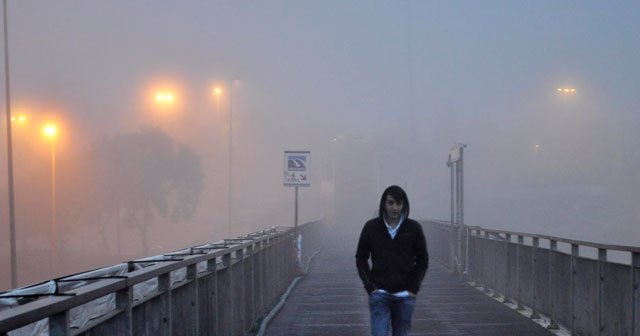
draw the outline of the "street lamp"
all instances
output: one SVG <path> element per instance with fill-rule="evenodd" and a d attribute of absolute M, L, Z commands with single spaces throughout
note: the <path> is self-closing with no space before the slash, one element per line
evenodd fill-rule
<path fill-rule="evenodd" d="M 168 106 L 173 105 L 175 101 L 175 96 L 173 92 L 167 91 L 163 91 L 161 92 L 157 92 L 154 97 L 157 104 Z"/>
<path fill-rule="evenodd" d="M 576 90 L 575 88 L 571 87 L 560 87 L 556 89 L 556 91 L 562 94 L 575 94 Z"/>
<path fill-rule="evenodd" d="M 158 84 L 148 92 L 149 96 L 148 97 L 151 108 L 157 112 L 161 112 L 165 113 L 170 112 L 174 112 L 179 107 L 180 101 L 180 92 L 179 88 L 172 84 Z"/>
<path fill-rule="evenodd" d="M 56 206 L 56 166 L 55 145 L 55 141 L 58 135 L 58 129 L 56 125 L 52 123 L 47 123 L 43 128 L 43 132 L 44 136 L 50 139 L 51 143 L 51 236 L 50 240 L 53 253 L 53 260 L 55 261 L 57 257 L 58 250 L 57 245 L 57 237 Z"/>
<path fill-rule="evenodd" d="M 178 97 L 176 93 L 173 89 L 161 89 L 157 90 L 153 93 L 152 102 L 153 106 L 156 112 L 161 112 L 166 118 L 166 114 L 174 112 L 178 103 Z"/>
<path fill-rule="evenodd" d="M 19 115 L 16 117 L 11 117 L 11 122 L 15 124 L 15 123 L 20 124 L 25 124 L 27 121 L 27 117 L 24 115 Z"/>

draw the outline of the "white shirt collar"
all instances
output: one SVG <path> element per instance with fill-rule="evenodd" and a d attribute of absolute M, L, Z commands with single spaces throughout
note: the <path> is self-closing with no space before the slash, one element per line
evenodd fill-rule
<path fill-rule="evenodd" d="M 403 215 L 401 215 L 400 219 L 397 225 L 393 229 L 386 221 L 386 219 L 384 215 L 383 216 L 383 220 L 392 239 L 394 239 L 400 227 L 404 221 L 404 219 L 405 219 Z"/>

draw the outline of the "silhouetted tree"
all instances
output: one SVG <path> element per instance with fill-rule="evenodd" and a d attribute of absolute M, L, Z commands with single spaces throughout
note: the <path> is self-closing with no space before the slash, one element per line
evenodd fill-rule
<path fill-rule="evenodd" d="M 143 244 L 143 251 L 146 255 L 149 251 L 147 236 L 148 226 L 158 217 L 169 220 L 173 223 L 189 221 L 195 212 L 202 188 L 203 174 L 200 158 L 185 144 L 176 143 L 170 136 L 157 128 L 144 128 L 137 132 L 124 134 L 95 144 L 90 155 L 94 172 L 93 178 L 97 204 L 91 206 L 94 218 L 104 223 L 113 223 L 113 219 L 120 220 L 139 229 Z M 107 226 L 102 225 L 102 231 Z"/>

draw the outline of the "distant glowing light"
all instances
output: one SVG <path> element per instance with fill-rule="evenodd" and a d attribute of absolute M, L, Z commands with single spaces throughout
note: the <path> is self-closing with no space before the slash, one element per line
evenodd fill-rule
<path fill-rule="evenodd" d="M 538 144 L 536 144 L 534 145 L 533 154 L 534 156 L 538 156 L 538 155 L 540 151 L 540 147 L 542 147 Z"/>
<path fill-rule="evenodd" d="M 157 92 L 155 96 L 155 101 L 160 104 L 167 105 L 173 104 L 175 101 L 175 97 L 173 93 L 169 92 Z"/>
<path fill-rule="evenodd" d="M 15 122 L 22 124 L 26 123 L 27 119 L 27 117 L 23 115 L 19 115 L 18 117 L 12 117 L 11 120 L 12 123 L 17 123 Z"/>
<path fill-rule="evenodd" d="M 222 93 L 222 89 L 219 87 L 215 87 L 213 90 L 214 95 L 216 96 L 220 96 Z"/>
<path fill-rule="evenodd" d="M 57 136 L 58 130 L 55 124 L 48 124 L 43 127 L 43 131 L 44 135 L 50 138 L 53 138 Z"/>
<path fill-rule="evenodd" d="M 557 88 L 557 91 L 564 94 L 571 94 L 576 92 L 576 90 L 575 88 L 565 87 L 559 87 L 561 88 Z"/>

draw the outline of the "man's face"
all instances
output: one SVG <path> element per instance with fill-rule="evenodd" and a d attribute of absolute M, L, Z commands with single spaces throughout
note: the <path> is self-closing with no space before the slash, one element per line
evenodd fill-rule
<path fill-rule="evenodd" d="M 385 201 L 385 212 L 387 216 L 390 220 L 399 220 L 404 206 L 403 202 L 400 202 L 396 200 L 393 196 L 389 195 L 387 195 Z"/>

